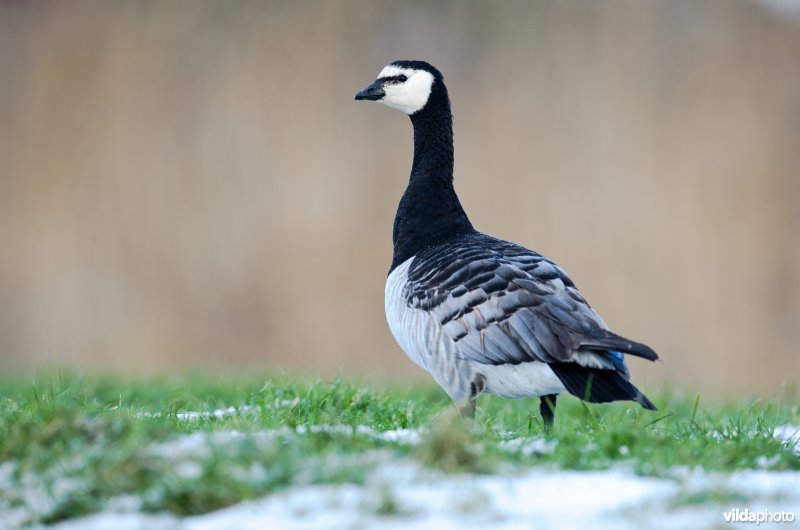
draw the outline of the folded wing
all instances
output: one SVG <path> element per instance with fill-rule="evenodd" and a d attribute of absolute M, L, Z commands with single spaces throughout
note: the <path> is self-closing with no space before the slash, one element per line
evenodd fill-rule
<path fill-rule="evenodd" d="M 591 375 L 578 369 L 599 370 L 592 377 L 596 382 L 597 399 L 602 399 L 601 386 L 615 387 L 607 395 L 630 394 L 634 396 L 614 399 L 635 399 L 633 391 L 618 382 L 618 378 L 635 390 L 627 381 L 628 373 L 622 354 L 629 354 L 652 360 L 659 358 L 651 348 L 614 334 L 586 301 L 564 271 L 541 255 L 518 245 L 476 233 L 436 245 L 435 251 L 420 253 L 411 265 L 403 295 L 410 306 L 425 310 L 442 325 L 444 335 L 455 343 L 457 354 L 476 363 L 495 365 L 538 361 L 550 364 L 570 392 L 583 396 L 576 388 Z"/>

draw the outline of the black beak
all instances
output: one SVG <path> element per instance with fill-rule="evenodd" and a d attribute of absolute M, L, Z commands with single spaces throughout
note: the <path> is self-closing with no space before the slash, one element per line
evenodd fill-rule
<path fill-rule="evenodd" d="M 356 100 L 368 100 L 375 101 L 379 100 L 383 98 L 385 94 L 382 87 L 382 82 L 379 80 L 377 80 L 357 93 L 354 98 Z"/>

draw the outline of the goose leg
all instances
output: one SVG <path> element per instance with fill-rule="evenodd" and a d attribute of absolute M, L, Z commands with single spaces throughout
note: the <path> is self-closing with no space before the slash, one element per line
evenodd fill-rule
<path fill-rule="evenodd" d="M 467 419 L 474 419 L 477 400 L 480 394 L 485 390 L 486 384 L 485 377 L 481 374 L 476 374 L 473 380 L 470 384 L 470 395 L 466 403 L 463 404 L 459 409 L 460 414 Z"/>
<path fill-rule="evenodd" d="M 556 405 L 557 394 L 548 394 L 550 395 L 541 396 L 539 409 L 543 421 L 545 433 L 549 433 L 552 427 L 554 420 L 554 413 Z"/>
<path fill-rule="evenodd" d="M 460 406 L 458 410 L 462 417 L 470 420 L 474 420 L 475 416 L 476 407 L 476 403 L 477 399 L 470 398 L 467 402 Z"/>

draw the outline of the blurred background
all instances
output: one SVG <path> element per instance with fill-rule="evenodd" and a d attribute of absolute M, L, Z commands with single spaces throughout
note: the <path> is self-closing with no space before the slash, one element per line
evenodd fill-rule
<path fill-rule="evenodd" d="M 427 380 L 394 343 L 383 316 L 383 287 L 391 256 L 391 224 L 411 167 L 412 135 L 407 117 L 379 105 L 353 102 L 353 95 L 393 59 L 425 59 L 444 71 L 455 111 L 457 190 L 476 228 L 541 251 L 565 268 L 614 331 L 654 346 L 664 363 L 631 362 L 634 378 L 646 388 L 668 382 L 676 388 L 722 395 L 773 395 L 783 388 L 796 389 L 800 357 L 800 10 L 790 0 L 646 1 L 369 2 L 353 1 L 5 1 L 0 2 L 0 371 L 23 374 L 60 367 L 144 374 L 193 371 L 303 374 L 371 378 L 379 382 Z"/>

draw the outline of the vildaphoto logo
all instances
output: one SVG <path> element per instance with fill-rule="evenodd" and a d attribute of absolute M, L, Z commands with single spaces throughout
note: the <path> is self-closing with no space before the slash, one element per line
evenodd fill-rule
<path fill-rule="evenodd" d="M 754 523 L 758 525 L 762 523 L 779 523 L 783 522 L 790 523 L 795 521 L 795 513 L 786 511 L 771 511 L 767 510 L 753 511 L 747 508 L 743 509 L 733 508 L 723 514 L 725 521 L 729 523 Z"/>

